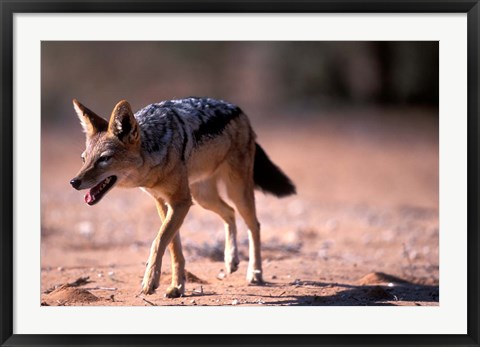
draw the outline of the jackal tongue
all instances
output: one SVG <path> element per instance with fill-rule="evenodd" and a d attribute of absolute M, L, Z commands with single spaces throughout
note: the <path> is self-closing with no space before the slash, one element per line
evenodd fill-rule
<path fill-rule="evenodd" d="M 115 182 L 116 180 L 116 176 L 110 176 L 95 186 L 93 187 L 85 194 L 84 199 L 87 204 L 91 205 L 99 201 L 103 196 L 111 187 Z"/>
<path fill-rule="evenodd" d="M 94 200 L 93 196 L 92 196 L 90 191 L 89 191 L 85 194 L 84 199 L 87 204 L 88 204 L 94 201 Z"/>
<path fill-rule="evenodd" d="M 103 182 L 98 185 L 92 188 L 85 194 L 84 199 L 87 204 L 90 204 L 94 202 L 99 191 L 98 187 L 103 183 Z"/>

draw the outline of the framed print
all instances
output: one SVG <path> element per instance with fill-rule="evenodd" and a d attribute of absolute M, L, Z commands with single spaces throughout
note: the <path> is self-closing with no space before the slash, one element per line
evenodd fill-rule
<path fill-rule="evenodd" d="M 244 2 L 26 2 L 2 1 L 2 97 L 2 188 L 1 345 L 216 345 L 478 345 L 478 42 L 479 1 L 461 2 Z"/>

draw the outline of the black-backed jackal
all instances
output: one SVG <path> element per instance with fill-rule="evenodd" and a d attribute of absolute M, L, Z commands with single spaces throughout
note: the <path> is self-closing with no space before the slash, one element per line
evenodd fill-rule
<path fill-rule="evenodd" d="M 159 285 L 162 258 L 168 246 L 171 255 L 172 271 L 172 282 L 166 293 L 167 297 L 179 297 L 185 292 L 185 261 L 182 252 L 179 229 L 192 203 L 192 198 L 201 206 L 216 213 L 224 220 L 226 228 L 225 249 L 225 266 L 228 273 L 236 272 L 239 263 L 234 210 L 218 194 L 217 183 L 223 180 L 228 196 L 248 226 L 249 248 L 249 258 L 247 281 L 251 283 L 262 283 L 260 228 L 255 209 L 254 187 L 280 197 L 295 194 L 295 188 L 290 180 L 268 157 L 255 140 L 256 136 L 246 115 L 235 105 L 222 101 L 209 98 L 186 98 L 186 99 L 166 101 L 149 105 L 134 114 L 127 101 L 120 101 L 115 107 L 108 122 L 74 99 L 74 107 L 86 134 L 86 149 L 82 155 L 84 163 L 80 171 L 69 183 L 77 190 L 89 189 L 85 196 L 85 202 L 90 205 L 97 204 L 112 187 L 139 187 L 153 197 L 162 222 L 162 226 L 152 244 L 142 284 L 142 293 L 152 294 Z"/>

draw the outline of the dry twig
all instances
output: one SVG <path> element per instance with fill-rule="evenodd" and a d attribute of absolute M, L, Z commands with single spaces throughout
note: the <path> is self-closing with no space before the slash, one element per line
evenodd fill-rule
<path fill-rule="evenodd" d="M 91 282 L 93 282 L 89 280 L 89 276 L 85 276 L 87 277 L 80 277 L 75 280 L 75 281 L 67 283 L 56 285 L 53 286 L 44 291 L 44 294 L 48 294 L 61 287 L 77 287 Z"/>
<path fill-rule="evenodd" d="M 149 304 L 153 306 L 158 306 L 156 304 L 144 298 L 142 298 L 142 300 Z"/>

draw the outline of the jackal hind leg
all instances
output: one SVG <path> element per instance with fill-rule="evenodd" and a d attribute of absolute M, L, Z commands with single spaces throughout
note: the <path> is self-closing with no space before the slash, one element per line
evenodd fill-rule
<path fill-rule="evenodd" d="M 172 281 L 170 286 L 167 290 L 165 296 L 169 298 L 176 298 L 184 295 L 185 291 L 185 260 L 183 255 L 181 242 L 180 237 L 180 231 L 177 231 L 176 235 L 172 241 L 169 245 L 169 250 L 171 258 L 172 277 Z"/>
<path fill-rule="evenodd" d="M 249 250 L 249 261 L 247 273 L 247 283 L 263 284 L 261 252 L 260 225 L 257 219 L 255 205 L 254 188 L 253 179 L 248 167 L 244 167 L 243 170 L 231 170 L 227 177 L 226 183 L 227 193 L 229 197 L 234 203 L 239 213 L 244 220 L 248 228 Z"/>
<path fill-rule="evenodd" d="M 225 224 L 225 242 L 224 259 L 226 272 L 230 274 L 238 270 L 239 260 L 237 242 L 237 233 L 235 219 L 235 210 L 227 204 L 220 196 L 218 192 L 217 181 L 214 177 L 210 179 L 192 184 L 191 189 L 192 196 L 197 202 L 202 207 L 216 213 L 221 217 Z"/>

